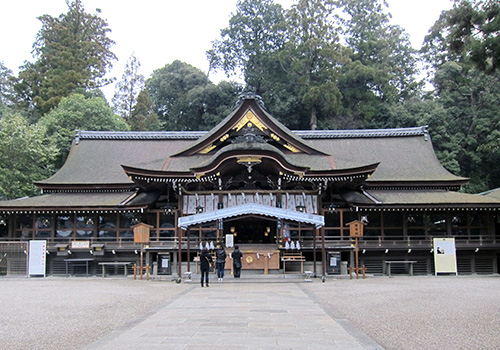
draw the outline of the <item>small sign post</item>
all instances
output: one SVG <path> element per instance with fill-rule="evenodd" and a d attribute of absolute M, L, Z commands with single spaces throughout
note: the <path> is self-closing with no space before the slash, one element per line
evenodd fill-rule
<path fill-rule="evenodd" d="M 364 265 L 362 268 L 359 267 L 359 253 L 358 238 L 363 237 L 364 223 L 358 220 L 355 220 L 347 224 L 350 230 L 350 237 L 355 239 L 355 267 L 349 267 L 350 276 L 352 280 L 352 274 L 353 270 L 355 271 L 357 280 L 359 278 L 359 274 L 360 270 L 361 270 L 363 274 L 363 278 L 365 278 L 365 273 L 366 269 Z"/>
<path fill-rule="evenodd" d="M 143 262 L 143 250 L 144 244 L 149 244 L 150 238 L 150 230 L 153 226 L 143 223 L 139 223 L 133 227 L 134 235 L 134 243 L 141 243 L 140 256 L 140 279 L 143 280 L 143 271 L 144 267 Z M 147 273 L 147 279 L 149 279 L 149 266 L 147 263 L 146 267 Z M 134 280 L 136 276 L 136 267 L 134 270 Z"/>

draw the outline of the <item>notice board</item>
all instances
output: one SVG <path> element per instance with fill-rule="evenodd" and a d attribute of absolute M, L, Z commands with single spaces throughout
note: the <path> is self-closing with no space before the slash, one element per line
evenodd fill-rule
<path fill-rule="evenodd" d="M 453 238 L 433 238 L 433 247 L 435 267 L 435 276 L 439 273 L 453 273 L 457 274 L 457 265 L 456 258 L 455 239 Z"/>
<path fill-rule="evenodd" d="M 47 245 L 46 240 L 31 240 L 29 243 L 29 260 L 28 267 L 29 271 L 28 273 L 28 277 L 32 275 L 43 275 L 44 278 L 46 274 L 46 249 Z"/>
<path fill-rule="evenodd" d="M 230 248 L 234 246 L 234 235 L 232 234 L 226 234 L 226 240 L 225 238 L 226 243 L 225 244 L 227 248 Z"/>

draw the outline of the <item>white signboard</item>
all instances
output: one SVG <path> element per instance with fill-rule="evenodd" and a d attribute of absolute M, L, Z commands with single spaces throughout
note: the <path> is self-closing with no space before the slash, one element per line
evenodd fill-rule
<path fill-rule="evenodd" d="M 29 243 L 29 271 L 28 276 L 35 275 L 43 275 L 44 278 L 46 274 L 46 240 L 31 240 Z"/>
<path fill-rule="evenodd" d="M 168 268 L 169 266 L 169 259 L 161 259 L 161 268 Z"/>
<path fill-rule="evenodd" d="M 89 249 L 90 247 L 90 241 L 71 241 L 71 249 Z"/>
<path fill-rule="evenodd" d="M 225 238 L 226 243 L 226 247 L 229 248 L 233 247 L 234 245 L 234 235 L 232 234 L 226 234 L 226 240 Z"/>
<path fill-rule="evenodd" d="M 455 238 L 433 238 L 434 259 L 435 265 L 435 276 L 439 273 L 453 273 L 457 274 L 456 252 L 455 247 Z"/>

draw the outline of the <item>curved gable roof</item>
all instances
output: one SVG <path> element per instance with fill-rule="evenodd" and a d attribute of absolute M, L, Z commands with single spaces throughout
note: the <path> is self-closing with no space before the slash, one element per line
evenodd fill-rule
<path fill-rule="evenodd" d="M 286 127 L 275 119 L 260 106 L 254 98 L 248 98 L 243 100 L 235 110 L 231 114 L 205 135 L 187 148 L 174 156 L 191 156 L 197 154 L 206 154 L 216 149 L 228 139 L 231 138 L 247 124 L 255 126 L 281 146 L 283 149 L 287 149 L 293 153 L 320 154 L 325 154 L 316 149 L 299 137 Z"/>

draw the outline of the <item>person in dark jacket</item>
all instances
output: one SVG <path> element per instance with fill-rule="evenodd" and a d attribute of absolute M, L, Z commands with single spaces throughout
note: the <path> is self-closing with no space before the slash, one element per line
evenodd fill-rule
<path fill-rule="evenodd" d="M 219 282 L 222 282 L 224 276 L 224 272 L 226 257 L 227 256 L 225 250 L 221 247 L 217 250 L 216 257 L 217 274 Z"/>
<path fill-rule="evenodd" d="M 239 279 L 242 265 L 241 262 L 242 254 L 238 246 L 234 246 L 235 249 L 232 254 L 233 264 L 234 278 L 235 278 Z"/>
<path fill-rule="evenodd" d="M 204 250 L 203 248 L 200 258 L 201 282 L 201 287 L 205 286 L 204 285 L 204 278 L 205 276 L 206 287 L 209 287 L 209 271 L 211 266 L 213 262 L 212 257 L 209 253 L 209 251 L 205 248 Z"/>

